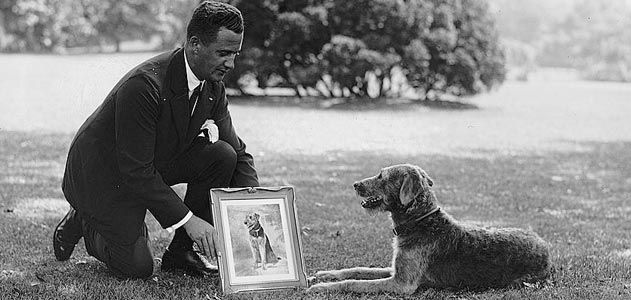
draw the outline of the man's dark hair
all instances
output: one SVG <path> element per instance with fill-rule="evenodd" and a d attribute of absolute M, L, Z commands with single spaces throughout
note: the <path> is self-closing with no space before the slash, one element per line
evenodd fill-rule
<path fill-rule="evenodd" d="M 242 33 L 244 29 L 243 20 L 241 13 L 236 7 L 225 3 L 213 1 L 202 1 L 194 11 L 193 15 L 187 26 L 187 40 L 194 36 L 199 37 L 202 43 L 206 45 L 215 41 L 220 28 L 223 27 L 236 33 Z"/>

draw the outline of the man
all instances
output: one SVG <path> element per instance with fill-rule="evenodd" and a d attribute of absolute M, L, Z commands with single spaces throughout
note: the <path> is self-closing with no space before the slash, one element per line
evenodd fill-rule
<path fill-rule="evenodd" d="M 83 236 L 88 253 L 106 264 L 115 275 L 122 278 L 146 278 L 153 274 L 153 258 L 148 246 L 147 228 L 143 220 L 148 209 L 163 228 L 176 233 L 162 257 L 162 271 L 182 270 L 192 275 L 204 275 L 216 271 L 193 251 L 193 242 L 209 257 L 214 258 L 216 233 L 213 226 L 209 200 L 209 189 L 216 187 L 259 186 L 252 156 L 246 152 L 245 145 L 236 134 L 232 124 L 222 79 L 226 73 L 234 67 L 234 61 L 241 48 L 243 36 L 243 20 L 241 14 L 235 7 L 222 3 L 205 1 L 196 8 L 187 28 L 187 39 L 184 48 L 161 54 L 144 62 L 132 70 L 119 81 L 103 102 L 79 129 L 70 147 L 62 187 L 65 197 L 72 207 L 56 228 L 53 235 L 53 246 L 56 259 L 68 260 L 77 242 Z M 169 186 L 187 182 L 187 191 L 183 202 Z"/>

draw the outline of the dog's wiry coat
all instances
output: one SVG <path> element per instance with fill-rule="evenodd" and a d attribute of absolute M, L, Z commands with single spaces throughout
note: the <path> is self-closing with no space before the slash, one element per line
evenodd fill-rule
<path fill-rule="evenodd" d="M 503 287 L 543 279 L 549 274 L 550 264 L 548 246 L 536 233 L 514 228 L 489 229 L 461 224 L 444 211 L 438 209 L 435 195 L 431 188 L 434 182 L 421 168 L 410 165 L 396 165 L 384 169 L 376 176 L 365 179 L 354 184 L 356 190 L 359 196 L 366 198 L 362 204 L 368 210 L 390 211 L 395 228 L 405 229 L 394 238 L 393 246 L 394 250 L 392 268 L 356 268 L 317 272 L 316 278 L 320 280 L 344 280 L 339 282 L 329 282 L 319 283 L 311 287 L 308 291 L 336 290 L 358 292 L 390 292 L 408 294 L 412 293 L 420 287 L 481 289 L 493 287 Z"/>

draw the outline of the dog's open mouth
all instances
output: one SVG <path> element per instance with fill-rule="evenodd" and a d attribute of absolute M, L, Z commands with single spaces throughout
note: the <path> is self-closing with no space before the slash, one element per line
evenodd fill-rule
<path fill-rule="evenodd" d="M 362 207 L 365 208 L 370 209 L 375 208 L 381 205 L 382 201 L 382 198 L 378 196 L 371 196 L 369 197 L 368 197 L 361 202 Z"/>

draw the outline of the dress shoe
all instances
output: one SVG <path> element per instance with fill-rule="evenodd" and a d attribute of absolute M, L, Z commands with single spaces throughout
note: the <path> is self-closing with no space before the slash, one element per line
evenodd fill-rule
<path fill-rule="evenodd" d="M 180 270 L 192 276 L 201 277 L 218 273 L 218 267 L 212 265 L 198 253 L 193 250 L 182 250 L 172 251 L 168 249 L 163 254 L 161 266 L 161 270 L 170 272 Z"/>
<path fill-rule="evenodd" d="M 61 261 L 65 261 L 69 259 L 73 251 L 75 246 L 82 237 L 82 229 L 81 220 L 74 209 L 70 207 L 70 209 L 63 219 L 59 223 L 56 227 L 53 234 L 53 244 L 54 254 L 57 260 Z"/>

